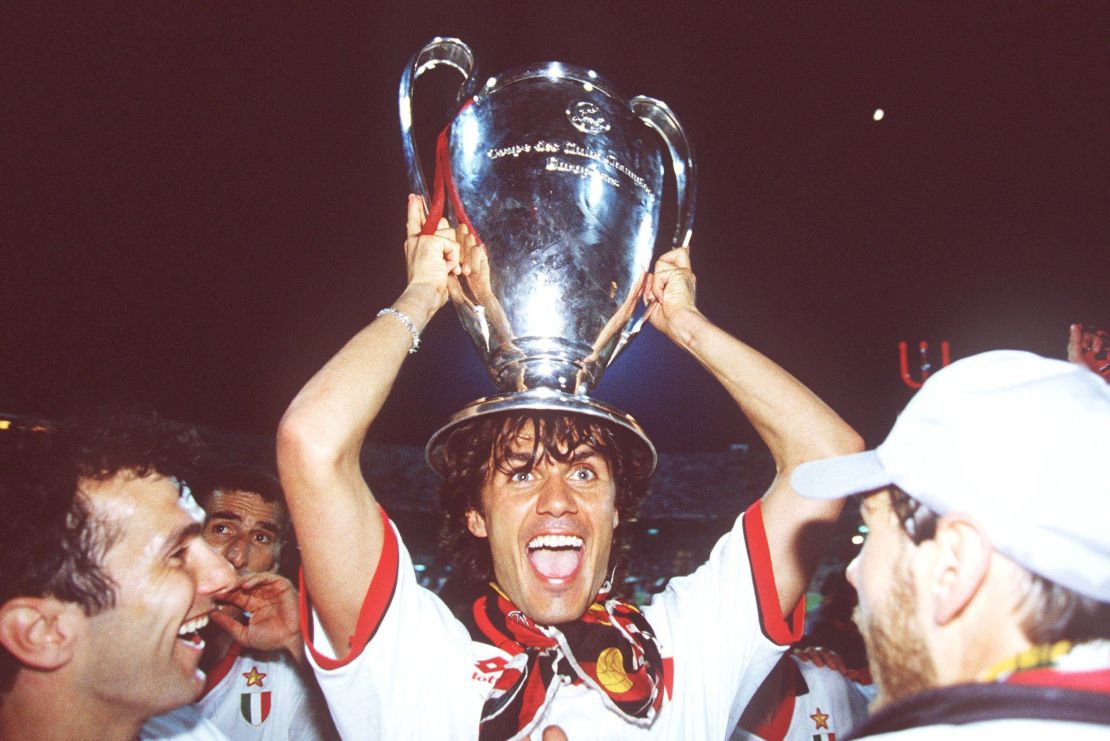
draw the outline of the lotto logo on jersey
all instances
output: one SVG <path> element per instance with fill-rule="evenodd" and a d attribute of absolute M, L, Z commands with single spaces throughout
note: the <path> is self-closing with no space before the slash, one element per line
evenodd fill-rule
<path fill-rule="evenodd" d="M 475 670 L 472 675 L 472 680 L 492 685 L 495 682 L 496 676 L 502 672 L 507 662 L 504 658 L 496 657 L 475 662 Z"/>
<path fill-rule="evenodd" d="M 241 716 L 249 723 L 254 726 L 258 726 L 265 722 L 271 711 L 271 691 L 241 694 Z"/>

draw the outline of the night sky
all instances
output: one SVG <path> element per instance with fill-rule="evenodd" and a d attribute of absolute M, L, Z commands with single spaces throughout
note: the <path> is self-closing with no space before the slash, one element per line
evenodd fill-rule
<path fill-rule="evenodd" d="M 456 35 L 472 45 L 484 76 L 532 62 L 555 60 L 595 68 L 627 95 L 647 94 L 668 102 L 686 126 L 701 168 L 693 253 L 702 311 L 794 372 L 876 444 L 912 392 L 899 380 L 897 343 L 949 340 L 954 358 L 1005 346 L 1062 356 L 1070 321 L 1110 325 L 1110 3 L 825 3 L 781 4 L 543 3 L 270 4 L 136 3 L 6 7 L 0 25 L 0 412 L 50 418 L 85 403 L 132 398 L 172 416 L 238 432 L 271 433 L 287 403 L 317 367 L 403 289 L 405 175 L 397 120 L 397 82 L 408 57 L 433 35 Z M 596 394 L 636 415 L 664 450 L 716 450 L 755 435 L 702 369 L 650 329 L 612 367 Z M 430 327 L 371 436 L 378 441 L 421 444 L 450 411 L 493 390 L 449 308 Z"/>

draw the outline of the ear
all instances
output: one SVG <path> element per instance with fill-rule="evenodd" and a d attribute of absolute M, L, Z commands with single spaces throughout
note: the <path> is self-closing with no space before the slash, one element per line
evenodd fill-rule
<path fill-rule="evenodd" d="M 945 516 L 938 521 L 935 540 L 936 554 L 932 575 L 934 619 L 938 625 L 945 625 L 958 617 L 974 598 L 989 572 L 992 550 L 989 540 L 975 523 L 962 518 Z"/>
<path fill-rule="evenodd" d="M 82 633 L 87 618 L 79 606 L 48 597 L 17 597 L 5 603 L 0 609 L 0 642 L 22 665 L 41 670 L 53 670 L 65 665 L 73 657 L 78 636 Z"/>
<path fill-rule="evenodd" d="M 474 509 L 469 509 L 466 514 L 467 522 L 467 526 L 470 532 L 475 536 L 481 538 L 488 537 L 484 517 Z"/>

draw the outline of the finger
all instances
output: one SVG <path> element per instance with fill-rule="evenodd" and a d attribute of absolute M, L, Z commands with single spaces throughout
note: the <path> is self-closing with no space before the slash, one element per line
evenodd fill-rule
<path fill-rule="evenodd" d="M 292 582 L 287 578 L 278 573 L 272 572 L 263 572 L 251 577 L 255 587 L 262 584 L 289 588 L 291 591 L 295 589 Z"/>
<path fill-rule="evenodd" d="M 542 741 L 568 741 L 568 737 L 561 727 L 552 725 L 544 729 L 542 736 Z"/>
<path fill-rule="evenodd" d="M 210 622 L 213 623 L 230 635 L 236 641 L 242 643 L 247 633 L 246 626 L 233 618 L 219 611 L 214 611 L 210 616 Z"/>
<path fill-rule="evenodd" d="M 690 251 L 687 247 L 680 247 L 670 251 L 674 264 L 681 268 L 687 269 L 691 268 Z"/>
<path fill-rule="evenodd" d="M 652 300 L 658 303 L 662 303 L 665 295 L 666 289 L 670 279 L 670 274 L 674 271 L 666 269 L 656 271 L 653 277 L 651 289 L 652 293 Z"/>
<path fill-rule="evenodd" d="M 657 270 L 661 266 L 668 266 L 672 268 L 689 268 L 691 264 L 689 256 L 689 250 L 685 248 L 675 248 L 665 253 L 658 258 L 656 264 Z"/>
<path fill-rule="evenodd" d="M 247 592 L 240 588 L 219 596 L 220 601 L 241 609 L 246 610 L 251 602 L 252 598 Z"/>
<path fill-rule="evenodd" d="M 425 218 L 424 203 L 422 198 L 414 194 L 410 194 L 408 198 L 407 209 L 406 234 L 410 236 L 416 235 L 421 232 Z"/>
<path fill-rule="evenodd" d="M 406 242 L 406 249 L 411 241 L 413 251 L 426 251 L 433 254 L 439 251 L 446 251 L 449 247 L 453 245 L 457 248 L 458 244 L 453 237 L 453 233 L 448 232 L 446 236 L 438 233 L 434 235 L 425 235 L 415 239 L 411 239 Z"/>
<path fill-rule="evenodd" d="M 273 583 L 282 579 L 279 575 L 270 573 L 257 573 L 244 578 L 239 585 L 239 589 L 248 591 L 257 587 L 263 584 Z"/>
<path fill-rule="evenodd" d="M 441 228 L 434 234 L 438 237 L 454 242 L 459 241 L 457 231 L 452 228 Z"/>
<path fill-rule="evenodd" d="M 1110 339 L 1100 330 L 1096 330 L 1091 333 L 1089 343 L 1091 351 L 1097 357 L 1106 345 L 1107 339 Z"/>
<path fill-rule="evenodd" d="M 459 244 L 454 241 L 450 241 L 444 246 L 443 255 L 447 265 L 448 272 L 456 276 L 461 274 L 460 260 L 461 258 L 461 249 Z"/>
<path fill-rule="evenodd" d="M 1067 359 L 1072 362 L 1077 362 L 1081 360 L 1082 346 L 1081 336 L 1082 332 L 1082 327 L 1078 324 L 1071 324 L 1069 330 L 1069 339 L 1067 347 Z"/>

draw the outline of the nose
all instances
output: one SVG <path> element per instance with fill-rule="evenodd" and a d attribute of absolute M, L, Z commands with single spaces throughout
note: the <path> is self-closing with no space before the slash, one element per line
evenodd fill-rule
<path fill-rule="evenodd" d="M 573 513 L 577 511 L 577 507 L 573 491 L 560 476 L 548 476 L 541 487 L 537 504 L 537 512 L 541 514 L 548 514 L 554 517 L 558 517 L 568 513 Z"/>
<path fill-rule="evenodd" d="M 849 564 L 846 570 L 845 575 L 848 582 L 858 591 L 859 587 L 857 581 L 857 573 L 859 566 L 860 555 L 856 555 Z"/>
<path fill-rule="evenodd" d="M 229 562 L 234 566 L 236 570 L 241 570 L 248 564 L 250 548 L 249 533 L 242 533 L 229 542 L 225 550 L 224 555 Z"/>
<path fill-rule="evenodd" d="M 236 585 L 237 581 L 235 568 L 228 558 L 211 548 L 208 544 L 201 541 L 195 550 L 196 556 L 194 564 L 194 577 L 196 581 L 198 594 L 206 596 L 213 595 L 228 591 Z"/>

